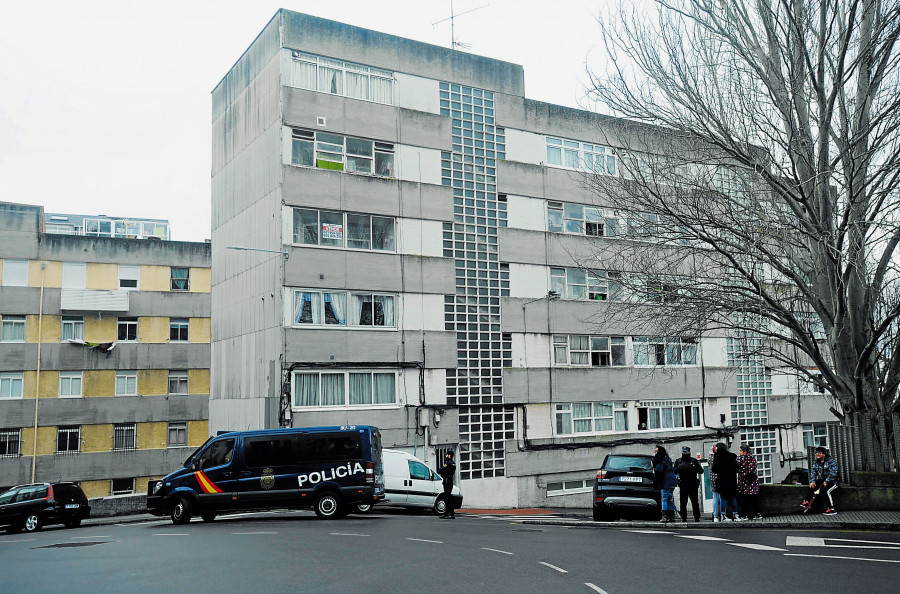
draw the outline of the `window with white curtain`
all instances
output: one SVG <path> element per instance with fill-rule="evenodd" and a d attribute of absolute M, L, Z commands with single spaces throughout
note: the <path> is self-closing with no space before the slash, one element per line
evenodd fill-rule
<path fill-rule="evenodd" d="M 83 316 L 62 316 L 61 323 L 61 341 L 72 340 L 83 340 L 84 336 L 84 320 Z"/>
<path fill-rule="evenodd" d="M 0 319 L 0 341 L 7 342 L 24 342 L 26 334 L 26 316 L 22 315 L 3 315 Z"/>
<path fill-rule="evenodd" d="M 377 293 L 359 293 L 343 291 L 315 290 L 298 289 L 294 291 L 292 325 L 297 326 L 315 326 L 344 327 L 352 326 L 359 327 L 382 327 L 391 328 L 396 327 L 395 302 L 397 296 Z"/>
<path fill-rule="evenodd" d="M 330 370 L 324 371 L 299 371 L 294 373 L 293 408 L 320 407 L 362 407 L 388 405 L 395 405 L 397 401 L 397 375 L 395 371 L 381 370 Z"/>
<path fill-rule="evenodd" d="M 393 72 L 372 67 L 314 55 L 292 50 L 292 62 L 290 86 L 384 104 L 393 104 Z"/>

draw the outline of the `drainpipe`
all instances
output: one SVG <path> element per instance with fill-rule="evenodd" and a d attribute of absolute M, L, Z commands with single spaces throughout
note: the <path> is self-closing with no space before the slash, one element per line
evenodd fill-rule
<path fill-rule="evenodd" d="M 42 326 L 44 287 L 45 261 L 41 261 L 41 277 L 39 307 L 38 318 L 38 334 L 37 353 L 34 421 L 33 450 L 32 462 L 31 483 L 35 483 L 36 471 L 38 431 L 38 414 L 40 389 Z"/>

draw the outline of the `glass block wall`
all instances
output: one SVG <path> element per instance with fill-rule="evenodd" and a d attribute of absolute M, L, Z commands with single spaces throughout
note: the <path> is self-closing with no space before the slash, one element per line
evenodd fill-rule
<path fill-rule="evenodd" d="M 730 398 L 731 424 L 742 427 L 739 436 L 740 444 L 750 444 L 757 459 L 759 482 L 772 483 L 772 461 L 777 452 L 777 447 L 775 431 L 764 427 L 768 424 L 767 398 L 772 392 L 771 376 L 764 367 L 762 356 L 759 354 L 762 338 L 748 331 L 736 331 L 735 336 L 728 339 L 727 345 L 728 365 L 736 370 L 737 395 Z"/>

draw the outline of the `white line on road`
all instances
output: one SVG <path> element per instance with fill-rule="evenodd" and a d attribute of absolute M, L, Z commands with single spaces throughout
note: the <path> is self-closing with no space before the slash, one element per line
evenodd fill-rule
<path fill-rule="evenodd" d="M 409 537 L 405 540 L 421 542 L 426 542 L 440 544 L 444 544 L 443 541 L 429 540 L 425 539 L 409 538 Z"/>
<path fill-rule="evenodd" d="M 705 541 L 718 541 L 727 542 L 729 539 L 717 537 L 700 535 L 676 535 L 676 537 L 683 538 Z"/>
<path fill-rule="evenodd" d="M 31 539 L 10 540 L 0 540 L 0 544 L 4 544 L 5 543 L 9 544 L 13 543 L 28 542 L 38 540 L 35 538 L 29 538 Z"/>
<path fill-rule="evenodd" d="M 483 550 L 500 553 L 508 555 L 512 555 L 513 553 L 505 551 L 489 548 L 482 547 L 482 551 Z"/>
<path fill-rule="evenodd" d="M 600 594 L 608 594 L 606 591 L 592 583 L 585 583 L 586 587 L 587 586 L 596 592 Z"/>
<path fill-rule="evenodd" d="M 371 536 L 367 534 L 353 533 L 330 533 L 331 535 L 338 536 L 357 536 L 366 537 Z"/>
<path fill-rule="evenodd" d="M 277 535 L 279 532 L 271 531 L 249 531 L 245 532 L 232 532 L 231 535 Z"/>
<path fill-rule="evenodd" d="M 635 529 L 633 530 L 622 530 L 625 532 L 639 533 L 652 534 L 675 534 L 670 531 L 654 530 L 643 530 Z"/>
<path fill-rule="evenodd" d="M 727 542 L 728 545 L 740 547 L 754 550 L 765 551 L 785 551 L 788 549 L 785 549 L 758 544 L 752 543 L 743 543 Z"/>
<path fill-rule="evenodd" d="M 877 559 L 869 558 L 859 558 L 842 556 L 822 555 L 805 554 L 789 553 L 785 553 L 785 556 L 810 557 L 813 558 L 836 559 L 877 562 L 900 563 L 900 560 Z"/>
<path fill-rule="evenodd" d="M 541 564 L 561 573 L 568 573 L 568 571 L 561 568 L 545 562 L 539 562 L 539 564 Z"/>
<path fill-rule="evenodd" d="M 880 541 L 873 541 L 850 539 L 825 538 L 813 537 L 804 537 L 786 536 L 786 546 L 817 547 L 834 548 L 873 549 L 900 550 L 900 543 L 895 543 Z M 838 542 L 857 543 L 868 543 L 863 545 L 849 544 L 828 544 L 825 540 Z M 887 546 L 878 546 L 880 545 L 889 545 Z"/>

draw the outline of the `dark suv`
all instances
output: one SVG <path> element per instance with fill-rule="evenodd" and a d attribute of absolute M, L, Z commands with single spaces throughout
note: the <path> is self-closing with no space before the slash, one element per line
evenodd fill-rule
<path fill-rule="evenodd" d="M 0 526 L 11 532 L 25 531 L 34 532 L 49 524 L 63 524 L 69 528 L 77 527 L 90 513 L 90 506 L 82 489 L 75 483 L 64 482 L 52 484 L 44 483 L 18 486 L 0 494 Z"/>
<path fill-rule="evenodd" d="M 593 494 L 593 520 L 598 521 L 614 520 L 619 517 L 643 515 L 656 519 L 660 518 L 660 491 L 654 487 L 653 459 L 651 455 L 637 454 L 611 454 L 606 456 L 601 467 L 597 473 Z"/>

